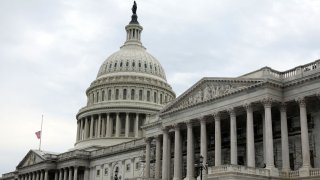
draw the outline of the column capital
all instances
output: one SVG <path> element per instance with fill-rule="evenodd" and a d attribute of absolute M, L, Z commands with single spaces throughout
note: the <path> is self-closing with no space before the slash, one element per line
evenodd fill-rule
<path fill-rule="evenodd" d="M 252 110 L 252 103 L 248 102 L 246 102 L 242 105 L 248 112 L 248 110 Z"/>
<path fill-rule="evenodd" d="M 234 107 L 230 107 L 227 109 L 227 113 L 228 112 L 230 116 L 236 116 L 235 109 Z"/>
<path fill-rule="evenodd" d="M 167 126 L 163 126 L 161 129 L 163 133 L 168 133 L 169 128 Z"/>
<path fill-rule="evenodd" d="M 216 112 L 215 112 L 211 115 L 213 116 L 215 121 L 219 121 L 220 119 L 220 115 L 222 114 L 218 111 Z"/>
<path fill-rule="evenodd" d="M 271 106 L 274 101 L 274 99 L 270 97 L 266 97 L 261 100 L 259 101 L 264 105 L 265 109 L 267 107 L 271 107 Z"/>
<path fill-rule="evenodd" d="M 306 106 L 305 97 L 299 97 L 294 100 L 297 102 L 298 102 L 300 107 L 305 107 Z"/>
<path fill-rule="evenodd" d="M 286 112 L 287 107 L 287 103 L 285 102 L 281 102 L 280 105 L 280 112 Z"/>
<path fill-rule="evenodd" d="M 144 141 L 147 143 L 149 143 L 153 140 L 149 137 L 145 137 L 147 138 L 144 138 Z"/>
<path fill-rule="evenodd" d="M 181 124 L 179 123 L 175 123 L 171 126 L 176 130 L 180 130 L 181 126 Z"/>
<path fill-rule="evenodd" d="M 203 117 L 201 117 L 199 118 L 200 124 L 206 124 L 206 120 L 207 121 L 204 115 Z"/>
<path fill-rule="evenodd" d="M 186 121 L 183 123 L 185 123 L 187 127 L 192 127 L 193 124 L 191 120 Z"/>

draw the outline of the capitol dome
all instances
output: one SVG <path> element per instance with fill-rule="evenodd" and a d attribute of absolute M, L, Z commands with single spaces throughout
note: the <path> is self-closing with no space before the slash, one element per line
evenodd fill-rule
<path fill-rule="evenodd" d="M 167 83 L 165 73 L 161 65 L 157 59 L 147 52 L 145 47 L 141 44 L 141 33 L 143 29 L 137 20 L 137 15 L 133 9 L 133 14 L 130 22 L 125 28 L 127 33 L 124 45 L 120 47 L 120 50 L 114 53 L 103 62 L 99 70 L 97 77 L 86 91 L 87 99 L 87 105 L 79 110 L 77 117 L 78 126 L 75 147 L 77 149 L 95 149 L 101 147 L 111 146 L 136 139 L 143 138 L 146 132 L 140 127 L 144 126 L 149 116 L 158 113 L 164 106 L 175 98 L 175 94 L 169 84 Z"/>

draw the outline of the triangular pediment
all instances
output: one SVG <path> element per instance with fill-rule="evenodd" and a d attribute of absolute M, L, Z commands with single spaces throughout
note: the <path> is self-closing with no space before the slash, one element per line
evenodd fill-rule
<path fill-rule="evenodd" d="M 43 158 L 41 154 L 40 154 L 34 150 L 30 150 L 20 163 L 19 162 L 18 168 L 21 168 L 29 166 L 40 163 L 40 162 L 44 161 L 44 156 Z"/>
<path fill-rule="evenodd" d="M 164 108 L 161 112 L 162 113 L 183 109 L 193 106 L 209 101 L 220 98 L 239 92 L 256 85 L 261 83 L 264 81 L 261 79 L 254 79 L 232 78 L 203 78 L 176 99 L 170 104 Z"/>

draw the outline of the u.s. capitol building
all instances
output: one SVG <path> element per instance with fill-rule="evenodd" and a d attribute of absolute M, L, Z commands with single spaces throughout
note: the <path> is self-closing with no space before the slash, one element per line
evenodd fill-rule
<path fill-rule="evenodd" d="M 320 60 L 281 72 L 265 67 L 238 77 L 209 77 L 203 78 L 177 98 L 166 78 L 165 72 L 158 60 L 147 52 L 141 41 L 142 26 L 139 24 L 136 13 L 136 4 L 133 4 L 131 22 L 126 27 L 126 40 L 123 46 L 103 62 L 95 79 L 86 91 L 87 105 L 79 110 L 76 116 L 77 124 L 76 144 L 68 152 L 58 153 L 36 150 L 30 150 L 17 166 L 15 171 L 3 174 L 1 180 L 109 180 L 142 179 L 183 180 L 208 179 L 320 179 Z"/>

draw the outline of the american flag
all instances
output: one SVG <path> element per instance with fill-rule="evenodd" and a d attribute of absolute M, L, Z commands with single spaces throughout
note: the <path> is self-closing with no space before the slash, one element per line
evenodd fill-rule
<path fill-rule="evenodd" d="M 41 131 L 37 131 L 36 133 L 35 131 L 35 134 L 39 140 L 41 137 Z"/>

